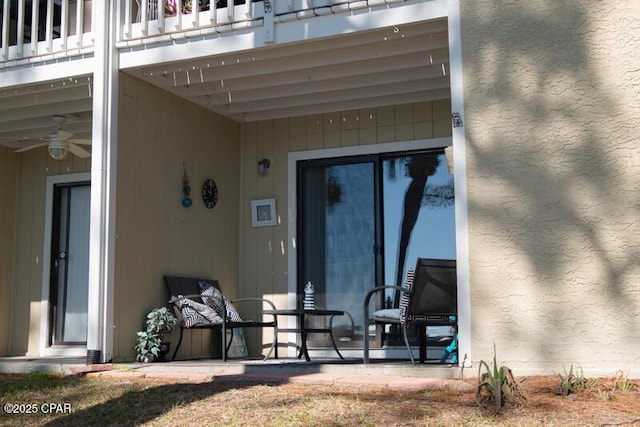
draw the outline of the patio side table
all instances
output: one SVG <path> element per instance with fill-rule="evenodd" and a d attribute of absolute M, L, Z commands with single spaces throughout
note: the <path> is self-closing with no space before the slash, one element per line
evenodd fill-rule
<path fill-rule="evenodd" d="M 323 328 L 315 328 L 307 326 L 307 318 L 312 316 L 329 317 L 346 315 L 344 311 L 340 310 L 312 309 L 278 309 L 274 310 L 264 310 L 263 314 L 269 314 L 279 316 L 295 316 L 297 319 L 297 328 L 277 328 L 277 332 L 293 332 L 299 334 L 301 343 L 300 351 L 297 358 L 305 357 L 306 361 L 310 361 L 307 345 L 307 337 L 309 333 L 324 333 L 329 334 L 334 349 L 340 358 L 344 359 L 336 345 L 331 327 Z M 277 348 L 276 353 L 277 356 Z"/>

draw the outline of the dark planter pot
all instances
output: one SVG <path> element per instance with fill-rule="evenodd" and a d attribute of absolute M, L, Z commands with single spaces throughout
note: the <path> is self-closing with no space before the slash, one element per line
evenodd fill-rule
<path fill-rule="evenodd" d="M 170 351 L 170 342 L 163 342 L 160 344 L 160 348 L 157 360 L 157 362 L 168 362 L 169 360 L 167 357 Z"/>

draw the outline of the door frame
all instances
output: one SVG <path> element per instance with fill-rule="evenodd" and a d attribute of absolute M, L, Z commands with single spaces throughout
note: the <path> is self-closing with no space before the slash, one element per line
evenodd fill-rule
<path fill-rule="evenodd" d="M 45 212 L 42 266 L 42 291 L 40 325 L 40 356 L 58 356 L 81 357 L 86 355 L 87 345 L 66 345 L 48 346 L 48 340 L 51 324 L 49 320 L 50 303 L 49 299 L 50 293 L 51 248 L 53 227 L 54 189 L 56 185 L 63 184 L 79 184 L 91 181 L 91 172 L 79 173 L 60 175 L 54 175 L 48 176 L 46 180 L 45 197 Z"/>
<path fill-rule="evenodd" d="M 397 142 L 295 152 L 289 152 L 288 157 L 288 191 L 287 195 L 288 215 L 288 275 L 287 308 L 296 308 L 297 300 L 297 181 L 297 162 L 305 160 L 340 157 L 356 156 L 368 154 L 379 154 L 440 148 L 452 145 L 453 141 L 452 137 L 445 137 Z M 466 192 L 458 190 L 459 176 L 467 173 L 464 169 L 464 163 L 457 160 L 454 175 L 456 191 L 456 246 L 457 264 L 465 269 L 469 266 L 466 230 L 464 226 L 467 222 L 467 207 Z M 458 274 L 458 305 L 459 317 L 468 319 L 470 315 L 470 302 L 468 298 L 469 283 L 468 276 Z M 396 349 L 374 349 L 370 351 L 377 357 L 406 357 L 406 348 Z M 467 342 L 470 338 L 470 328 L 468 324 L 459 322 L 459 342 Z M 356 357 L 361 357 L 361 350 L 355 349 L 344 349 L 345 356 Z M 287 337 L 287 342 L 297 342 L 294 334 Z M 287 319 L 292 323 L 285 327 L 295 328 L 295 319 Z M 295 348 L 289 347 L 290 356 L 295 356 Z M 469 350 L 460 348 L 461 352 Z"/>

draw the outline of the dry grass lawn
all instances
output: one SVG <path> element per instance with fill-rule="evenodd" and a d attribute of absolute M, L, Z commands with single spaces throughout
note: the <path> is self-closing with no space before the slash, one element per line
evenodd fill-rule
<path fill-rule="evenodd" d="M 0 401 L 3 405 L 17 403 L 38 409 L 35 414 L 8 414 L 5 408 L 0 414 L 0 425 L 31 426 L 141 425 L 158 426 L 440 426 L 583 426 L 640 425 L 640 381 L 630 381 L 620 377 L 591 380 L 584 390 L 564 396 L 555 393 L 559 382 L 559 376 L 519 378 L 529 400 L 523 405 L 506 405 L 497 416 L 487 415 L 475 402 L 474 390 L 475 380 L 469 379 L 457 383 L 458 387 L 415 392 L 368 386 L 337 387 L 294 384 L 263 384 L 243 382 L 172 383 L 147 379 L 108 379 L 52 376 L 40 373 L 24 375 L 0 375 Z M 71 413 L 42 414 L 43 403 L 71 404 Z"/>

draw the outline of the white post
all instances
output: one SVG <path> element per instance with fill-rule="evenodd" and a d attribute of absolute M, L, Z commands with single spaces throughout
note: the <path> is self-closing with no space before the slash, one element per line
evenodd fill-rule
<path fill-rule="evenodd" d="M 67 41 L 69 29 L 68 26 L 68 0 L 63 0 L 61 4 L 61 11 L 60 32 L 61 48 L 66 51 L 67 48 Z"/>
<path fill-rule="evenodd" d="M 24 0 L 18 0 L 17 23 L 17 27 L 16 42 L 18 54 L 18 59 L 23 57 L 24 30 L 25 6 Z"/>
<path fill-rule="evenodd" d="M 9 48 L 8 44 L 9 42 L 9 37 L 8 39 L 10 21 L 9 20 L 10 15 L 9 14 L 9 2 L 5 1 L 3 4 L 2 26 L 1 24 L 2 31 L 2 52 L 0 55 L 0 59 L 4 60 L 8 60 L 8 56 Z"/>
<path fill-rule="evenodd" d="M 458 354 L 459 366 L 471 367 L 471 308 L 469 264 L 467 189 L 465 153 L 464 110 L 463 69 L 460 33 L 460 9 L 459 0 L 449 0 L 448 5 L 448 22 L 449 38 L 451 103 L 452 113 L 456 113 L 460 116 L 461 122 L 452 128 L 452 135 L 455 189 L 456 244 L 457 260 L 456 268 L 458 277 Z"/>
<path fill-rule="evenodd" d="M 275 3 L 275 0 L 264 0 L 263 30 L 264 44 L 270 44 L 274 43 L 275 39 L 274 30 L 274 6 L 271 2 Z"/>
<path fill-rule="evenodd" d="M 78 0 L 76 4 L 76 29 L 77 43 L 77 47 L 82 47 L 82 43 L 84 30 L 84 0 Z"/>
<path fill-rule="evenodd" d="M 110 361 L 113 356 L 113 297 L 114 275 L 116 164 L 118 83 L 118 58 L 115 45 L 117 1 L 106 0 L 102 2 L 94 2 L 95 12 L 95 68 L 93 82 L 93 113 L 92 136 L 90 244 L 87 347 L 88 355 L 92 352 L 99 352 L 100 362 Z"/>
<path fill-rule="evenodd" d="M 46 49 L 48 52 L 52 52 L 53 30 L 53 23 L 54 7 L 53 0 L 47 0 L 46 23 L 46 33 L 45 37 L 46 43 Z"/>
<path fill-rule="evenodd" d="M 40 17 L 39 16 L 39 7 L 38 2 L 32 1 L 32 11 L 31 34 L 31 54 L 35 56 L 37 54 L 38 40 L 38 30 Z"/>

